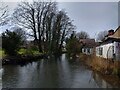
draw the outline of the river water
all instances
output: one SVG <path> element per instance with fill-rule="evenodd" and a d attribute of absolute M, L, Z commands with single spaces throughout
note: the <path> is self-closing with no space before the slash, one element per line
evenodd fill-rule
<path fill-rule="evenodd" d="M 112 88 L 117 87 L 119 86 L 114 86 L 108 83 L 103 79 L 96 73 L 95 73 L 91 70 L 86 67 L 81 61 L 76 59 L 77 60 L 70 60 L 69 57 L 68 59 L 64 53 L 60 58 L 54 58 L 54 57 L 50 59 L 44 60 L 43 59 L 39 61 L 27 64 L 28 65 L 22 66 L 17 65 L 15 66 L 11 65 L 7 65 L 3 66 L 2 81 L 3 88 Z"/>

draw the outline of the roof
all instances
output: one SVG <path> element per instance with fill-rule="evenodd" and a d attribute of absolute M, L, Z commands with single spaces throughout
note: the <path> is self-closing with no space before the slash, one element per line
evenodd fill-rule
<path fill-rule="evenodd" d="M 120 42 L 120 31 L 117 30 L 120 30 L 120 25 L 115 31 L 113 35 L 107 36 L 109 35 L 105 36 L 105 37 L 104 41 L 99 44 L 98 45 L 98 46 L 103 45 L 110 43 L 113 43 L 115 41 L 116 42 Z"/>
<path fill-rule="evenodd" d="M 120 25 L 115 31 L 113 35 L 112 36 L 116 38 L 116 37 L 119 38 L 120 38 Z"/>
<path fill-rule="evenodd" d="M 109 43 L 116 41 L 116 42 L 120 42 L 120 36 L 119 38 L 118 34 L 116 34 L 119 29 L 120 31 L 120 26 L 115 30 L 114 34 L 109 36 L 105 37 L 104 41 L 99 45 L 101 45 Z"/>
<path fill-rule="evenodd" d="M 116 41 L 120 42 L 120 37 L 117 35 L 116 37 L 115 33 L 116 34 L 119 29 L 120 31 L 120 25 L 116 30 L 113 35 L 111 35 L 107 37 L 106 36 L 104 42 L 109 41 L 107 40 Z"/>
<path fill-rule="evenodd" d="M 115 31 L 114 33 L 116 33 L 116 30 L 117 32 L 120 28 L 120 25 Z"/>
<path fill-rule="evenodd" d="M 110 36 L 106 38 L 104 42 L 109 40 L 114 41 L 120 42 L 120 37 L 114 37 Z"/>
<path fill-rule="evenodd" d="M 96 39 L 80 39 L 80 43 L 81 43 L 86 47 L 94 47 L 96 45 L 95 40 Z"/>

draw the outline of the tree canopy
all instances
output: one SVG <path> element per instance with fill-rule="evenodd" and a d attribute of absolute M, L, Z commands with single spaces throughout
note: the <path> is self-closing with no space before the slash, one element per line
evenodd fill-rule
<path fill-rule="evenodd" d="M 20 49 L 20 44 L 21 46 L 23 41 L 22 40 L 22 35 L 18 33 L 14 32 L 16 31 L 11 31 L 7 30 L 6 31 L 2 33 L 2 47 L 6 54 L 11 55 L 16 55 L 18 50 Z"/>
<path fill-rule="evenodd" d="M 75 26 L 72 24 L 72 20 L 68 17 L 67 13 L 63 10 L 58 10 L 57 7 L 57 3 L 55 2 L 44 2 L 35 1 L 31 2 L 24 2 L 20 3 L 16 9 L 15 10 L 13 14 L 13 18 L 15 23 L 27 29 L 32 31 L 31 36 L 35 37 L 34 38 L 34 42 L 39 48 L 39 52 L 52 53 L 57 53 L 61 52 L 63 45 L 64 42 L 66 37 L 70 34 L 73 29 L 74 31 Z"/>
<path fill-rule="evenodd" d="M 89 34 L 87 32 L 83 31 L 79 32 L 76 34 L 76 36 L 79 40 L 80 39 L 85 39 L 90 38 Z"/>
<path fill-rule="evenodd" d="M 79 40 L 76 35 L 75 32 L 73 32 L 70 37 L 66 39 L 66 48 L 67 52 L 70 56 L 74 56 L 79 53 L 80 53 L 81 47 L 80 42 L 79 44 Z"/>
<path fill-rule="evenodd" d="M 102 31 L 98 33 L 97 37 L 97 41 L 103 41 L 105 37 L 108 33 L 108 31 L 104 30 L 106 31 Z"/>
<path fill-rule="evenodd" d="M 4 25 L 8 23 L 8 6 L 6 4 L 5 6 L 3 2 L 0 2 L 0 26 Z"/>

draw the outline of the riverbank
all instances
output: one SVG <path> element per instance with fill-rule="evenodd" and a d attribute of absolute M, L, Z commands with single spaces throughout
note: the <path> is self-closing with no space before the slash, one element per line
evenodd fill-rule
<path fill-rule="evenodd" d="M 84 61 L 89 67 L 90 67 L 94 70 L 99 71 L 104 74 L 108 74 L 109 76 L 109 74 L 120 75 L 120 61 L 110 60 L 95 56 L 96 55 L 90 55 L 80 54 L 80 58 L 79 56 L 80 60 Z"/>
<path fill-rule="evenodd" d="M 40 59 L 47 58 L 47 55 L 45 54 L 39 54 L 37 55 L 24 55 L 10 56 L 6 56 L 3 58 L 2 59 L 2 65 L 6 65 L 10 64 L 15 65 L 26 65 L 24 64 L 30 63 L 34 61 L 36 61 Z"/>
<path fill-rule="evenodd" d="M 105 78 L 106 76 L 105 80 L 109 82 L 113 82 L 118 84 L 119 83 L 120 85 L 120 62 L 112 60 L 108 60 L 100 57 L 98 57 L 94 55 L 90 55 L 80 54 L 80 58 L 79 56 L 80 60 L 81 60 L 90 68 L 94 71 L 102 75 L 101 76 L 103 75 Z"/>

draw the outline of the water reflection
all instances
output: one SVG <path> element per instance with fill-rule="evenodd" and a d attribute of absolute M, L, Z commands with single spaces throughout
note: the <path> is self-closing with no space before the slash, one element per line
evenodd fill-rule
<path fill-rule="evenodd" d="M 107 82 L 103 79 L 101 78 L 104 77 L 96 73 L 93 73 L 93 77 L 97 85 L 102 88 L 120 88 L 120 87 L 117 81 L 109 82 L 110 83 Z M 116 82 L 116 84 L 113 83 Z"/>
<path fill-rule="evenodd" d="M 98 74 L 94 73 L 90 70 L 79 60 L 75 59 L 71 60 L 69 58 L 68 59 L 64 53 L 60 58 L 52 57 L 49 59 L 43 60 L 43 59 L 37 62 L 30 63 L 25 66 L 17 66 L 7 65 L 2 68 L 4 68 L 3 79 L 3 87 L 16 88 L 52 88 L 95 88 L 104 87 L 104 88 L 108 87 L 112 87 L 114 86 L 110 85 L 105 81 L 101 78 L 100 78 Z"/>
<path fill-rule="evenodd" d="M 0 68 L 0 90 L 2 89 L 2 74 L 3 70 L 4 69 Z"/>

